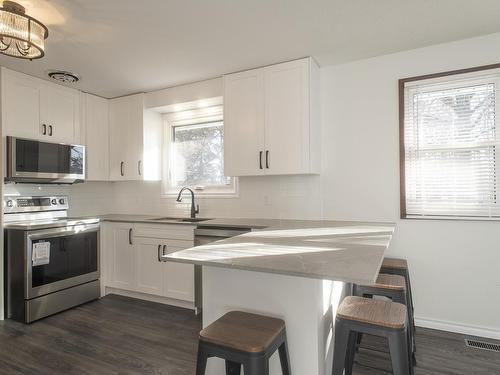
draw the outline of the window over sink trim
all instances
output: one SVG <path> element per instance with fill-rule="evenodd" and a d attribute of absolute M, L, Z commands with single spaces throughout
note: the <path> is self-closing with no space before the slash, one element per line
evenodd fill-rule
<path fill-rule="evenodd" d="M 174 165 L 175 160 L 174 149 L 174 133 L 176 129 L 185 126 L 195 128 L 195 126 L 204 126 L 223 122 L 223 109 L 222 104 L 208 107 L 192 109 L 176 112 L 168 113 L 164 115 L 164 140 L 163 161 L 162 195 L 169 197 L 177 196 L 180 189 L 184 186 L 191 188 L 198 197 L 213 198 L 229 198 L 238 197 L 239 194 L 238 177 L 228 177 L 229 181 L 228 185 L 183 185 L 181 186 L 173 183 Z"/>

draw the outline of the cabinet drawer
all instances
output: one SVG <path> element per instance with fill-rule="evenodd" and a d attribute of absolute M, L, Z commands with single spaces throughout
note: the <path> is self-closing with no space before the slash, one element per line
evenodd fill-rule
<path fill-rule="evenodd" d="M 167 224 L 157 224 L 159 225 L 151 224 L 136 224 L 134 226 L 133 237 L 143 237 L 163 239 L 168 239 L 190 241 L 192 242 L 194 239 L 194 226 L 185 225 Z"/>

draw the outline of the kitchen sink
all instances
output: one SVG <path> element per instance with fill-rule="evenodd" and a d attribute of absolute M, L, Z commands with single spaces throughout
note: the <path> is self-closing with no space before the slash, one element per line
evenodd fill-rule
<path fill-rule="evenodd" d="M 203 222 L 201 221 L 212 220 L 209 218 L 191 218 L 173 217 L 158 217 L 160 218 L 155 218 L 150 220 L 159 221 L 167 221 L 194 222 Z"/>
<path fill-rule="evenodd" d="M 210 218 L 184 218 L 178 221 L 187 222 L 200 222 L 204 221 L 211 220 Z"/>
<path fill-rule="evenodd" d="M 154 218 L 150 220 L 159 221 L 180 221 L 185 218 L 177 217 L 157 217 L 159 218 Z"/>

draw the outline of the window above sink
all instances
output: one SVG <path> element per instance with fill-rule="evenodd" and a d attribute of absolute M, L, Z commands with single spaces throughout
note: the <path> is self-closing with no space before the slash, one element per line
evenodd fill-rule
<path fill-rule="evenodd" d="M 224 176 L 224 137 L 223 112 L 222 104 L 206 107 L 170 113 L 165 115 L 165 141 L 163 189 L 163 194 L 169 196 L 175 195 L 181 187 L 187 186 L 196 192 L 197 196 L 228 197 L 238 196 L 237 178 Z"/>

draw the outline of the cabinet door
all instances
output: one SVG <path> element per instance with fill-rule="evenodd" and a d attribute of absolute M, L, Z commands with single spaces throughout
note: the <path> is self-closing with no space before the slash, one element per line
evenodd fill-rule
<path fill-rule="evenodd" d="M 48 125 L 48 141 L 66 143 L 81 143 L 79 136 L 80 104 L 78 91 L 58 85 L 47 84 L 41 110 L 42 121 Z"/>
<path fill-rule="evenodd" d="M 309 173 L 309 60 L 298 60 L 265 68 L 265 114 L 266 174 L 284 174 Z"/>
<path fill-rule="evenodd" d="M 126 134 L 127 136 L 127 142 L 126 163 L 128 167 L 127 170 L 127 180 L 143 180 L 143 149 L 144 103 L 143 94 L 138 94 L 127 97 L 128 118 Z"/>
<path fill-rule="evenodd" d="M 110 160 L 110 176 L 112 180 L 135 180 L 142 179 L 139 173 L 139 162 L 142 161 L 142 148 L 143 136 L 142 132 L 143 104 L 143 98 L 142 94 L 128 96 L 110 100 L 109 114 Z"/>
<path fill-rule="evenodd" d="M 194 265 L 174 262 L 166 262 L 165 277 L 165 296 L 171 298 L 190 302 L 194 302 Z M 173 252 L 185 249 L 187 247 L 170 247 L 167 252 Z"/>
<path fill-rule="evenodd" d="M 153 238 L 141 238 L 137 237 L 135 241 L 134 246 L 136 270 L 136 278 L 137 282 L 136 287 L 139 292 L 161 296 L 164 292 L 164 274 L 165 264 L 159 260 L 159 246 L 165 245 L 164 240 Z"/>
<path fill-rule="evenodd" d="M 261 69 L 257 69 L 224 76 L 224 167 L 226 176 L 247 176 L 264 174 L 264 166 L 261 161 L 264 151 L 264 102 L 263 73 Z"/>
<path fill-rule="evenodd" d="M 109 268 L 110 272 L 108 285 L 112 287 L 128 290 L 135 290 L 135 260 L 133 244 L 131 245 L 133 232 L 131 232 L 132 226 L 129 224 L 121 224 L 115 223 L 109 228 L 112 232 L 111 239 L 112 248 L 110 260 L 111 263 Z"/>
<path fill-rule="evenodd" d="M 83 102 L 84 104 L 84 122 L 83 126 L 85 135 L 87 176 L 87 180 L 100 181 L 104 181 L 109 180 L 109 119 L 108 100 L 103 98 L 88 94 L 84 94 Z"/>
<path fill-rule="evenodd" d="M 110 180 L 124 180 L 126 179 L 125 175 L 130 167 L 130 166 L 126 164 L 127 139 L 128 115 L 127 102 L 122 98 L 110 100 L 109 115 L 109 135 L 110 139 L 109 146 L 110 150 L 109 159 Z"/>
<path fill-rule="evenodd" d="M 2 114 L 3 134 L 6 136 L 13 136 L 34 139 L 42 139 L 42 125 L 40 115 L 40 106 L 42 95 L 42 86 L 39 80 L 33 78 L 22 74 L 8 71 L 3 71 L 2 78 Z"/>

